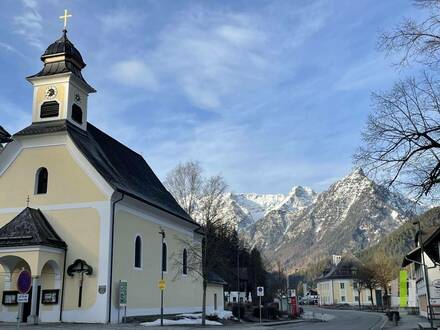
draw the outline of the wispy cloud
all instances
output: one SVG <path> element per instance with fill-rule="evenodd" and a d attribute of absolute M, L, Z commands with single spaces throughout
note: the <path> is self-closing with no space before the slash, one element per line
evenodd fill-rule
<path fill-rule="evenodd" d="M 41 39 L 43 30 L 42 23 L 42 17 L 38 10 L 38 5 L 37 1 L 33 0 L 22 0 L 24 8 L 24 12 L 20 15 L 13 17 L 15 28 L 14 32 L 20 35 L 22 35 L 29 44 L 40 49 L 43 47 Z"/>
<path fill-rule="evenodd" d="M 243 98 L 244 94 L 271 84 L 282 72 L 284 50 L 274 46 L 277 42 L 283 47 L 295 48 L 299 46 L 304 40 L 322 27 L 327 16 L 325 11 L 317 12 L 315 6 L 306 6 L 296 11 L 285 12 L 289 19 L 295 18 L 299 23 L 296 31 L 283 31 L 277 20 L 268 22 L 267 17 L 251 13 L 239 13 L 214 10 L 203 7 L 192 7 L 170 18 L 169 22 L 158 35 L 156 45 L 149 49 L 141 59 L 149 70 L 148 76 L 154 76 L 159 82 L 163 81 L 167 84 L 174 84 L 176 92 L 180 92 L 196 107 L 213 110 L 224 107 L 228 101 L 232 104 Z M 132 84 L 132 79 L 124 79 L 119 82 Z M 117 78 L 117 66 L 113 75 Z"/>
<path fill-rule="evenodd" d="M 21 57 L 22 58 L 27 58 L 24 54 L 11 45 L 8 44 L 0 41 L 0 49 L 3 49 L 7 51 L 15 54 Z"/>
<path fill-rule="evenodd" d="M 141 11 L 137 10 L 133 10 L 126 8 L 118 8 L 118 9 L 110 11 L 102 15 L 100 15 L 99 19 L 102 28 L 104 32 L 108 33 L 116 31 L 126 31 L 140 25 L 145 19 L 146 15 Z"/>
<path fill-rule="evenodd" d="M 119 62 L 112 67 L 110 73 L 110 77 L 119 82 L 125 84 L 129 86 L 141 88 L 146 88 L 152 90 L 157 90 L 158 86 L 158 83 L 151 69 L 144 63 L 138 60 L 133 59 Z"/>

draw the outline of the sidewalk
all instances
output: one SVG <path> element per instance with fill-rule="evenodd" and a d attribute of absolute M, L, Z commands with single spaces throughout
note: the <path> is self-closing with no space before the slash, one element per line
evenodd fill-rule
<path fill-rule="evenodd" d="M 402 314 L 397 327 L 395 326 L 394 325 L 392 321 L 387 321 L 382 329 L 391 329 L 408 330 L 419 329 L 418 324 L 421 323 L 426 323 L 428 319 L 419 316 L 417 315 L 410 315 Z"/>

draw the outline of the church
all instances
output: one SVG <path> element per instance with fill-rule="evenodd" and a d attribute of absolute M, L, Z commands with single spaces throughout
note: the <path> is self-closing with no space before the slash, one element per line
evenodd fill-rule
<path fill-rule="evenodd" d="M 26 78 L 33 88 L 32 120 L 29 126 L 11 135 L 0 127 L 0 246 L 0 322 L 15 322 L 19 314 L 21 321 L 30 323 L 51 322 L 117 323 L 125 316 L 159 315 L 161 308 L 161 292 L 163 288 L 164 314 L 200 312 L 202 308 L 202 280 L 188 270 L 188 261 L 191 256 L 184 242 L 201 242 L 200 228 L 179 205 L 140 155 L 88 122 L 88 97 L 96 91 L 84 78 L 82 71 L 86 65 L 79 51 L 68 38 L 65 28 L 61 37 L 49 46 L 41 57 L 44 66 L 40 72 Z M 214 277 L 207 287 L 207 311 L 223 308 L 223 280 Z M 29 301 L 21 306 L 17 302 L 17 276 L 23 270 L 30 271 L 32 278 Z"/>

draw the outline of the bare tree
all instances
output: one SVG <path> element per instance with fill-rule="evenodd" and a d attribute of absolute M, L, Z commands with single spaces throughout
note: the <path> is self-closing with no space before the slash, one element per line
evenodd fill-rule
<path fill-rule="evenodd" d="M 363 145 L 355 156 L 355 161 L 369 172 L 381 178 L 387 184 L 397 186 L 401 185 L 418 200 L 423 196 L 434 196 L 440 179 L 440 163 L 439 159 L 440 135 L 440 85 L 436 78 L 440 63 L 440 0 L 415 0 L 416 6 L 427 9 L 427 18 L 421 21 L 407 19 L 392 30 L 382 34 L 379 39 L 379 48 L 389 54 L 398 55 L 400 66 L 414 62 L 424 65 L 430 71 L 429 75 L 425 72 L 420 79 L 412 78 L 398 82 L 390 92 L 373 94 L 373 100 L 375 107 L 374 113 L 369 117 L 367 125 L 362 135 Z"/>
<path fill-rule="evenodd" d="M 389 185 L 402 185 L 418 199 L 424 195 L 433 194 L 433 190 L 440 181 L 440 91 L 438 82 L 433 81 L 428 75 L 424 75 L 422 80 L 409 79 L 397 83 L 391 92 L 373 95 L 375 110 L 368 118 L 367 125 L 362 135 L 363 145 L 354 156 L 356 162 L 374 174 L 381 173 L 385 182 Z"/>
<path fill-rule="evenodd" d="M 384 295 L 388 295 L 388 285 L 394 278 L 398 276 L 398 272 L 399 268 L 392 259 L 388 255 L 383 252 L 379 252 L 374 255 L 372 260 L 372 264 L 374 268 L 374 276 L 376 280 L 379 285 L 384 291 Z"/>
<path fill-rule="evenodd" d="M 440 62 L 440 18 L 439 14 L 440 6 L 440 0 L 415 0 L 416 6 L 430 10 L 427 18 L 420 22 L 418 22 L 413 19 L 407 19 L 390 31 L 382 34 L 379 39 L 379 48 L 390 54 L 396 54 L 400 57 L 399 64 L 404 65 L 409 64 L 410 60 L 438 69 Z"/>
<path fill-rule="evenodd" d="M 216 255 L 214 244 L 210 244 L 210 240 L 217 228 L 221 225 L 222 219 L 221 215 L 224 205 L 224 196 L 227 186 L 221 176 L 203 177 L 203 173 L 199 164 L 195 162 L 189 162 L 184 164 L 180 164 L 168 174 L 164 184 L 188 214 L 201 225 L 200 234 L 202 239 L 198 241 L 184 241 L 180 242 L 188 249 L 188 269 L 192 275 L 202 279 L 203 283 L 202 312 L 202 325 L 206 325 L 206 293 L 209 275 L 219 261 Z"/>
<path fill-rule="evenodd" d="M 370 264 L 365 264 L 363 265 L 359 265 L 357 270 L 355 274 L 355 280 L 358 286 L 359 300 L 359 308 L 360 306 L 360 302 L 361 298 L 360 294 L 362 289 L 368 289 L 370 293 L 372 307 L 374 307 L 373 291 L 377 288 L 378 284 L 374 272 L 374 267 Z"/>
<path fill-rule="evenodd" d="M 192 217 L 195 211 L 202 192 L 203 179 L 202 174 L 202 170 L 198 162 L 188 162 L 186 163 L 177 165 L 166 177 L 164 183 L 166 187 L 186 212 Z"/>

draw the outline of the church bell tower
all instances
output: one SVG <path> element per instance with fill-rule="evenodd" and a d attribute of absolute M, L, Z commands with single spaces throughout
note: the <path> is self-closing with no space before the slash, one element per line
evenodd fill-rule
<path fill-rule="evenodd" d="M 71 41 L 67 38 L 66 21 L 72 15 L 68 15 L 66 10 L 65 15 L 60 17 L 64 20 L 64 28 L 62 36 L 48 47 L 41 58 L 44 64 L 43 68 L 39 73 L 26 78 L 34 87 L 32 122 L 35 123 L 62 120 L 66 120 L 80 128 L 86 130 L 87 128 L 87 102 L 89 93 L 97 92 L 85 80 L 82 75 L 81 70 L 86 66 L 79 51 L 75 47 Z"/>

